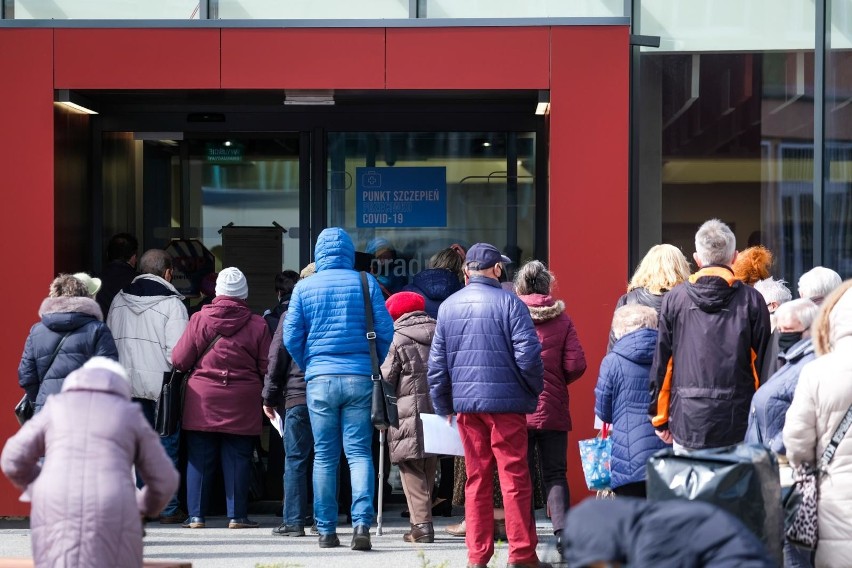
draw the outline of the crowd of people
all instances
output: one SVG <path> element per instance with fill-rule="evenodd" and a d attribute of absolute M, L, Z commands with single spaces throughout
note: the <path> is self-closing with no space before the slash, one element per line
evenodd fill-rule
<path fill-rule="evenodd" d="M 645 468 L 649 457 L 668 446 L 684 452 L 747 442 L 765 445 L 779 456 L 782 486 L 791 486 L 795 467 L 816 462 L 851 404 L 852 282 L 821 266 L 800 276 L 796 300 L 784 281 L 772 278 L 772 252 L 760 245 L 738 252 L 732 230 L 716 218 L 703 224 L 695 235 L 694 272 L 681 250 L 665 243 L 650 248 L 615 305 L 607 347 L 595 385 L 595 414 L 612 428 L 611 486 L 616 500 L 571 508 L 567 477 L 570 384 L 584 376 L 587 356 L 564 301 L 554 297 L 556 277 L 537 259 L 516 266 L 492 244 L 453 245 L 436 253 L 410 283 L 376 273 L 363 284 L 356 266 L 356 246 L 343 228 L 327 228 L 318 235 L 313 262 L 300 272 L 284 271 L 275 278 L 277 303 L 262 316 L 248 308 L 248 280 L 236 266 L 204 279 L 202 301 L 190 311 L 172 281 L 171 258 L 161 249 L 140 252 L 131 234 L 115 235 L 108 247 L 109 261 L 100 280 L 83 273 L 56 277 L 25 344 L 18 380 L 36 414 L 4 447 L 0 466 L 14 484 L 31 492 L 33 556 L 44 564 L 88 534 L 99 534 L 99 546 L 75 548 L 77 555 L 109 555 L 114 566 L 141 566 L 144 519 L 204 529 L 218 468 L 222 473 L 229 529 L 257 528 L 248 511 L 251 464 L 264 417 L 282 424 L 285 461 L 283 520 L 272 534 L 299 538 L 313 527 L 320 548 L 337 548 L 340 468 L 347 467 L 351 496 L 352 550 L 369 551 L 376 510 L 370 336 L 374 338 L 382 375 L 396 391 L 400 421 L 388 431 L 389 460 L 398 466 L 411 522 L 403 540 L 424 545 L 435 541 L 434 515 L 462 504 L 465 518 L 447 531 L 465 538 L 470 568 L 489 565 L 496 537 L 507 541 L 510 568 L 547 567 L 538 558 L 534 508 L 546 506 L 556 547 L 571 566 L 676 564 L 686 558 L 700 566 L 738 557 L 745 565 L 768 566 L 760 541 L 740 534 L 736 519 L 695 503 L 670 507 L 645 501 Z M 786 566 L 852 566 L 852 526 L 842 511 L 852 492 L 852 448 L 840 444 L 820 494 L 820 545 L 815 554 L 785 543 Z M 174 369 L 188 373 L 180 429 L 158 438 L 153 428 L 164 375 Z M 652 551 L 664 517 L 673 532 L 712 526 L 720 544 L 715 555 L 695 548 L 670 557 Z M 426 452 L 421 414 L 440 414 L 457 427 L 465 456 L 455 459 Z M 186 507 L 177 495 L 181 443 L 185 444 Z M 92 512 L 93 502 L 121 507 L 121 522 Z M 372 240 L 367 251 L 382 260 L 394 253 L 387 240 Z M 56 515 L 63 522 L 47 534 L 45 525 Z M 89 428 L 66 428 L 82 419 Z"/>

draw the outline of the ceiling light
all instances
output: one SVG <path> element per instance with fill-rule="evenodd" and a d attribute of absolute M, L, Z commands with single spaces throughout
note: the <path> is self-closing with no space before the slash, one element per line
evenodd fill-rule
<path fill-rule="evenodd" d="M 76 93 L 68 90 L 55 90 L 55 102 L 65 107 L 82 113 L 94 115 L 99 113 L 95 110 L 93 110 L 94 106 L 92 102 Z"/>
<path fill-rule="evenodd" d="M 227 140 L 224 142 L 224 146 L 226 147 L 230 147 L 232 144 L 233 143 L 229 140 Z"/>
<path fill-rule="evenodd" d="M 486 148 L 491 147 L 492 144 L 491 143 L 486 141 L 482 143 L 482 146 Z"/>
<path fill-rule="evenodd" d="M 550 112 L 550 101 L 549 90 L 539 90 L 537 106 L 536 105 L 535 115 L 548 115 Z"/>
<path fill-rule="evenodd" d="M 334 95 L 334 91 L 330 90 L 285 90 L 284 105 L 299 105 L 322 106 L 329 106 L 335 104 Z"/>

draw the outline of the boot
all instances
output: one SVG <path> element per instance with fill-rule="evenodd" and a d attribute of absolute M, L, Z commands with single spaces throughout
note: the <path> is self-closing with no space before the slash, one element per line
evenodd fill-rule
<path fill-rule="evenodd" d="M 412 525 L 410 531 L 404 534 L 403 538 L 405 542 L 430 543 L 434 542 L 434 531 L 432 522 L 428 522 Z"/>

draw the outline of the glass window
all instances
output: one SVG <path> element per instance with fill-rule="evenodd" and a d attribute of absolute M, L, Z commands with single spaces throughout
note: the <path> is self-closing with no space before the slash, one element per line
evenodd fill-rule
<path fill-rule="evenodd" d="M 356 2 L 349 0 L 318 0 L 297 2 L 276 0 L 218 0 L 218 17 L 222 19 L 385 19 L 409 17 L 409 0 L 363 0 Z"/>
<path fill-rule="evenodd" d="M 625 0 L 579 0 L 568 2 L 561 0 L 526 0 L 521 2 L 517 0 L 420 0 L 425 3 L 426 17 L 431 18 L 485 18 L 576 17 L 625 17 Z"/>
<path fill-rule="evenodd" d="M 14 0 L 11 4 L 12 12 L 5 17 L 12 19 L 160 19 L 199 19 L 199 0 L 147 0 L 143 2 L 75 0 Z"/>
<path fill-rule="evenodd" d="M 376 255 L 388 250 L 391 262 L 383 264 L 393 292 L 402 287 L 409 278 L 424 268 L 432 254 L 455 243 L 467 247 L 476 242 L 489 242 L 500 248 L 518 264 L 535 256 L 535 134 L 530 132 L 349 133 L 329 133 L 328 198 L 328 225 L 344 227 L 352 237 L 357 250 Z"/>

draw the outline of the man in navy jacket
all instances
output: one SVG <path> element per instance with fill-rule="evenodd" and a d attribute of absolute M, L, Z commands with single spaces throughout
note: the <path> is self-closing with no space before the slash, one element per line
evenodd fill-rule
<path fill-rule="evenodd" d="M 437 326 L 429 357 L 428 379 L 436 414 L 449 416 L 455 412 L 465 454 L 467 478 L 465 493 L 469 567 L 486 567 L 493 554 L 493 468 L 496 461 L 504 496 L 509 552 L 509 567 L 541 567 L 536 552 L 537 540 L 531 502 L 532 488 L 527 461 L 526 415 L 535 411 L 539 394 L 543 391 L 543 370 L 540 345 L 528 309 L 517 296 L 502 289 L 498 280 L 509 260 L 490 244 L 476 243 L 467 252 L 464 268 L 466 287 L 445 300 L 438 311 Z"/>

